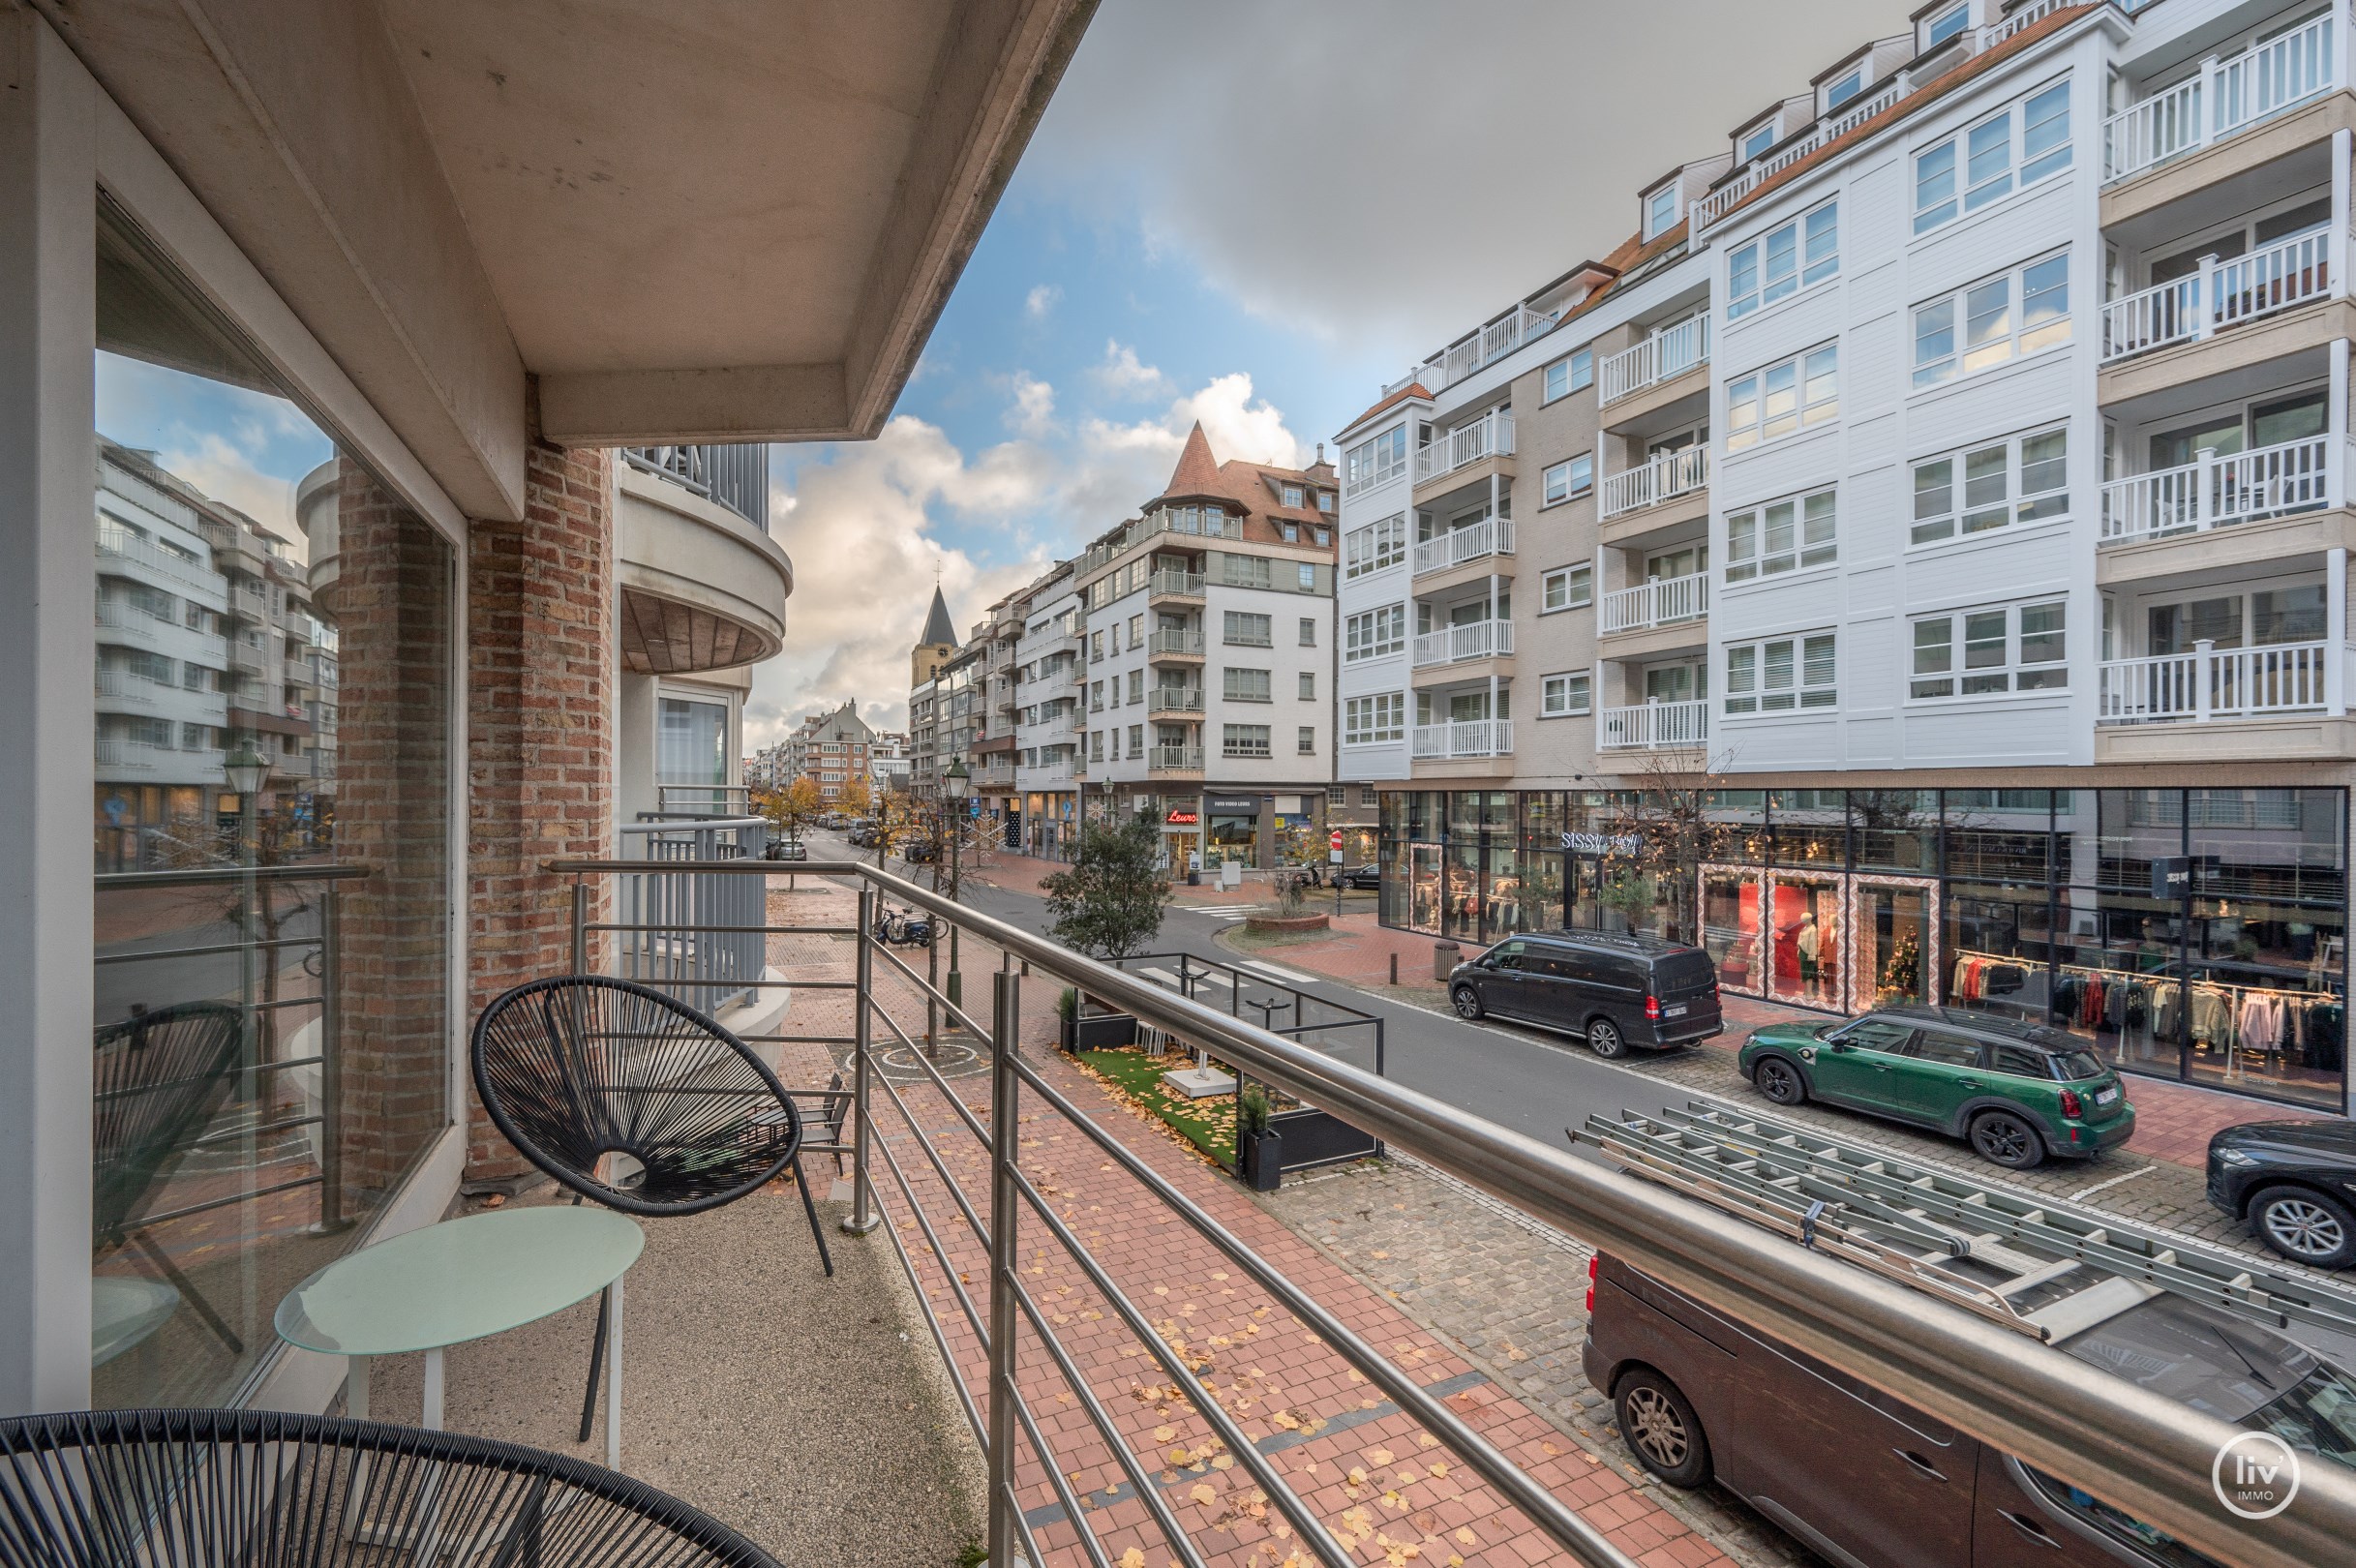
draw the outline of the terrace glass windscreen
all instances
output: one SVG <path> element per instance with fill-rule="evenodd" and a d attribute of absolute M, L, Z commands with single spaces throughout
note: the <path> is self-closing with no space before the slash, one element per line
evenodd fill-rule
<path fill-rule="evenodd" d="M 99 214 L 94 538 L 96 666 L 92 786 L 95 932 L 92 1402 L 99 1406 L 220 1405 L 246 1398 L 277 1347 L 271 1316 L 284 1292 L 353 1242 L 447 1122 L 451 1028 L 449 915 L 454 554 L 445 541 L 289 398 L 240 332 L 190 287 L 131 219 L 102 197 Z"/>

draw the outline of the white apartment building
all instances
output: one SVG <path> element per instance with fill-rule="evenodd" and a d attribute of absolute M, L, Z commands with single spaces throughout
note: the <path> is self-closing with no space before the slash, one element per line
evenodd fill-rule
<path fill-rule="evenodd" d="M 1077 792 L 1085 780 L 1078 763 L 1086 722 L 1083 706 L 1085 677 L 1083 613 L 1072 563 L 1066 561 L 1025 591 L 1020 601 L 1022 629 L 1014 650 L 1016 702 L 1014 819 L 1008 840 L 1033 855 L 1058 859 L 1074 843 L 1077 827 Z"/>
<path fill-rule="evenodd" d="M 2349 638 L 2346 618 L 2350 179 L 2356 101 L 2350 9 L 2252 0 L 2076 5 L 1958 0 L 1922 9 L 1910 35 L 1859 44 L 1808 83 L 1768 83 L 1729 142 L 1638 187 L 1637 233 L 1421 365 L 1343 434 L 1343 778 L 1383 780 L 1384 919 L 1475 940 L 1565 923 L 1653 931 L 1708 948 L 1726 990 L 1844 1012 L 1901 998 L 1991 1009 L 2076 1029 L 2119 1067 L 2331 1108 L 2344 1105 Z"/>
<path fill-rule="evenodd" d="M 1173 869 L 1211 869 L 1228 860 L 1262 869 L 1306 856 L 1321 827 L 1334 754 L 1331 730 L 1337 497 L 1330 464 L 1298 470 L 1215 458 L 1199 425 L 1191 432 L 1168 487 L 1134 520 L 1106 534 L 1074 563 L 1073 585 L 1086 606 L 1086 772 L 1091 818 L 1144 812 L 1160 822 Z"/>

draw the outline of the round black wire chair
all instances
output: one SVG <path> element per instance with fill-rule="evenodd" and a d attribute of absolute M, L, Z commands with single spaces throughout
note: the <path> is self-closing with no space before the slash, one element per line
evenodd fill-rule
<path fill-rule="evenodd" d="M 497 1568 L 774 1568 L 777 1560 L 738 1533 L 679 1499 L 614 1471 L 522 1445 L 385 1424 L 259 1410 L 176 1409 L 65 1413 L 0 1420 L 0 1562 L 28 1564 L 170 1563 L 182 1568 L 317 1568 L 382 1564 L 403 1551 L 428 1565 L 443 1551 Z"/>

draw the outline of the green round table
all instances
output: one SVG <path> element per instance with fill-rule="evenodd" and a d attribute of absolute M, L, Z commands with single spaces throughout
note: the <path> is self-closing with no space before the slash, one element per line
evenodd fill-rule
<path fill-rule="evenodd" d="M 610 1367 L 607 1386 L 606 1443 L 608 1467 L 619 1469 L 623 1276 L 644 1251 L 644 1233 L 636 1221 L 613 1211 L 589 1206 L 535 1206 L 491 1211 L 420 1228 L 357 1251 L 317 1271 L 283 1299 L 273 1318 L 279 1337 L 297 1347 L 349 1358 L 348 1415 L 365 1419 L 369 1413 L 369 1362 L 378 1356 L 423 1350 L 426 1357 L 422 1425 L 439 1431 L 443 1418 L 443 1348 L 526 1325 L 605 1291 Z"/>

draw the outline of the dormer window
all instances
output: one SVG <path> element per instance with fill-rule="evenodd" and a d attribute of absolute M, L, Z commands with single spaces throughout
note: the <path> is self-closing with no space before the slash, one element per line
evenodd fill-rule
<path fill-rule="evenodd" d="M 1304 494 L 1301 485 L 1287 484 L 1283 487 L 1283 502 L 1286 507 L 1297 508 L 1303 505 Z"/>
<path fill-rule="evenodd" d="M 1824 112 L 1831 112 L 1861 93 L 1865 84 L 1866 62 L 1860 60 L 1829 83 L 1824 89 Z"/>
<path fill-rule="evenodd" d="M 1737 163 L 1746 165 L 1760 158 L 1779 140 L 1780 118 L 1771 118 L 1745 132 L 1739 139 Z"/>
<path fill-rule="evenodd" d="M 1334 493 L 1327 491 L 1319 491 L 1316 496 L 1316 506 L 1318 510 L 1329 514 L 1334 510 L 1335 502 Z"/>
<path fill-rule="evenodd" d="M 1967 0 L 1938 15 L 1929 21 L 1925 29 L 1922 50 L 1926 52 L 1961 35 L 1969 24 L 1970 9 Z"/>
<path fill-rule="evenodd" d="M 1289 544 L 1299 542 L 1299 528 L 1297 525 L 1288 522 L 1282 525 L 1282 530 L 1284 541 Z"/>
<path fill-rule="evenodd" d="M 1644 239 L 1650 241 L 1674 226 L 1677 220 L 1679 185 L 1676 180 L 1647 196 L 1645 209 Z"/>

